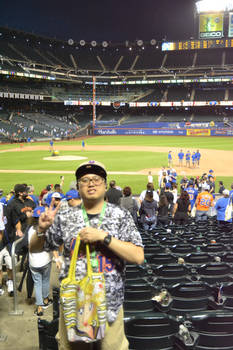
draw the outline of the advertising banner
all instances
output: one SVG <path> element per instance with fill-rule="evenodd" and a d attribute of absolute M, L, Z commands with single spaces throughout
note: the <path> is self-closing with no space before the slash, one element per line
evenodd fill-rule
<path fill-rule="evenodd" d="M 208 38 L 215 39 L 222 38 L 223 36 L 223 13 L 206 13 L 204 14 L 200 14 L 199 19 L 199 38 L 202 39 L 210 39 Z"/>
<path fill-rule="evenodd" d="M 93 131 L 95 135 L 127 135 L 159 135 L 182 136 L 186 136 L 186 130 L 168 129 L 126 129 L 108 128 L 97 128 Z"/>
<path fill-rule="evenodd" d="M 211 134 L 211 130 L 209 129 L 187 129 L 187 136 L 210 136 Z"/>
<path fill-rule="evenodd" d="M 223 129 L 217 129 L 211 130 L 211 136 L 233 136 L 233 129 L 221 128 Z"/>
<path fill-rule="evenodd" d="M 233 37 L 233 12 L 230 12 L 229 15 L 229 22 L 228 33 L 228 37 Z"/>

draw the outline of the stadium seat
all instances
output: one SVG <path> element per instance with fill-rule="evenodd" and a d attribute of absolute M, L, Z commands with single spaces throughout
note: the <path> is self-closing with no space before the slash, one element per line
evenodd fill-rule
<path fill-rule="evenodd" d="M 178 331 L 178 322 L 174 319 L 164 314 L 160 313 L 156 313 L 153 315 L 146 315 L 138 316 L 134 319 L 132 319 L 125 323 L 125 332 L 129 342 L 129 350 L 173 350 L 174 336 Z"/>
<path fill-rule="evenodd" d="M 233 350 L 233 313 L 221 311 L 204 311 L 206 312 L 195 313 L 191 314 L 189 319 L 192 324 L 192 331 L 198 335 L 197 340 L 193 349 L 196 350 Z"/>
<path fill-rule="evenodd" d="M 197 270 L 197 276 L 200 281 L 203 281 L 208 283 L 208 284 L 213 286 L 217 283 L 228 283 L 233 281 L 232 273 L 232 269 L 230 265 L 225 263 L 212 263 L 206 264 L 200 267 L 197 267 L 196 272 Z"/>
<path fill-rule="evenodd" d="M 168 290 L 171 296 L 171 301 L 168 313 L 176 316 L 180 316 L 180 315 L 184 316 L 192 312 L 200 311 L 205 310 L 211 309 L 215 309 L 215 301 L 213 297 L 213 293 L 212 289 L 208 284 L 200 282 L 190 282 L 186 283 L 182 283 L 174 286 Z"/>
<path fill-rule="evenodd" d="M 153 268 L 154 274 L 154 284 L 152 284 L 156 287 L 160 285 L 168 287 L 170 287 L 178 283 L 184 282 L 188 282 L 190 280 L 189 275 L 189 271 L 187 267 L 183 265 L 179 264 L 171 264 L 169 265 L 164 265 Z"/>

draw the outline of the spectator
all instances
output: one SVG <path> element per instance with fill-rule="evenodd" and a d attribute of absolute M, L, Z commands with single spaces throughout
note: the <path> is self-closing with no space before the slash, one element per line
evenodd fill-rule
<path fill-rule="evenodd" d="M 158 193 L 154 190 L 154 186 L 153 183 L 148 183 L 147 185 L 147 189 L 142 191 L 139 197 L 139 198 L 140 205 L 145 198 L 146 192 L 148 191 L 152 191 L 153 193 L 153 199 L 157 202 L 159 201 L 159 197 Z"/>
<path fill-rule="evenodd" d="M 219 181 L 219 192 L 218 190 L 219 194 L 223 194 L 223 192 L 225 189 L 224 184 L 223 186 L 223 181 Z"/>
<path fill-rule="evenodd" d="M 137 202 L 132 196 L 132 192 L 130 187 L 128 186 L 123 188 L 123 196 L 124 197 L 120 198 L 120 206 L 123 208 L 128 209 L 131 214 L 133 218 L 135 223 L 137 224 L 137 215 L 138 207 Z"/>
<path fill-rule="evenodd" d="M 226 213 L 226 209 L 227 207 L 231 202 L 230 194 L 229 190 L 225 189 L 224 189 L 222 195 L 223 193 L 223 197 L 217 200 L 216 205 L 215 203 L 215 208 L 217 212 L 217 216 L 218 224 L 219 228 L 224 231 L 231 231 L 232 227 L 232 214 L 231 217 L 228 221 L 225 217 Z"/>
<path fill-rule="evenodd" d="M 32 200 L 27 198 L 28 196 L 28 188 L 26 184 L 18 184 L 14 186 L 15 198 L 11 200 L 7 206 L 6 215 L 7 220 L 6 229 L 6 234 L 11 244 L 17 237 L 22 237 L 27 226 L 27 217 L 31 217 L 33 209 L 35 208 L 35 204 Z"/>
<path fill-rule="evenodd" d="M 120 204 L 120 199 L 122 196 L 122 192 L 117 189 L 116 188 L 116 184 L 115 180 L 111 180 L 109 186 L 110 186 L 107 192 L 106 193 L 106 198 L 107 202 L 118 205 Z"/>
<path fill-rule="evenodd" d="M 204 184 L 206 185 L 203 185 L 203 190 L 202 192 L 198 194 L 195 205 L 196 205 L 196 221 L 206 221 L 208 218 L 208 212 L 209 208 L 213 206 L 214 204 L 213 196 L 209 193 L 210 188 L 208 184 Z"/>
<path fill-rule="evenodd" d="M 171 184 L 169 183 L 167 183 L 165 187 L 165 189 L 164 193 L 167 198 L 168 204 L 169 213 L 172 214 L 174 205 L 174 196 L 172 192 L 171 191 Z"/>
<path fill-rule="evenodd" d="M 142 202 L 139 210 L 140 220 L 143 226 L 143 229 L 147 231 L 149 228 L 149 230 L 153 230 L 156 226 L 157 221 L 156 214 L 157 207 L 157 203 L 153 198 L 153 191 L 150 190 L 146 192 L 145 198 Z"/>
<path fill-rule="evenodd" d="M 77 190 L 71 189 L 73 190 L 69 190 L 66 194 L 65 197 L 67 201 L 69 206 L 72 207 L 77 207 L 81 202 L 81 200 L 79 192 Z"/>
<path fill-rule="evenodd" d="M 46 308 L 52 304 L 52 300 L 49 297 L 50 283 L 50 279 L 52 256 L 52 252 L 48 252 L 44 250 L 38 253 L 33 253 L 29 252 L 29 265 L 34 283 L 36 303 L 36 308 L 34 314 L 39 317 L 43 315 L 43 309 Z M 45 207 L 36 207 L 33 212 L 31 221 L 31 225 L 28 232 L 28 243 L 30 244 L 31 237 L 36 231 L 38 225 L 39 217 L 45 210 Z M 59 256 L 57 251 L 54 251 L 54 255 L 57 263 L 57 267 L 61 268 L 61 264 L 58 260 Z"/>
<path fill-rule="evenodd" d="M 3 261 L 5 262 L 7 270 L 7 277 L 8 275 L 7 286 L 8 292 L 10 296 L 13 296 L 13 282 L 12 267 L 12 263 L 11 258 L 6 246 L 6 242 L 4 238 L 4 232 L 5 226 L 4 222 L 3 205 L 4 204 L 0 203 L 0 296 L 4 294 L 3 285 L 3 270 L 2 265 L 3 267 Z"/>
<path fill-rule="evenodd" d="M 169 204 L 166 196 L 165 193 L 161 193 L 158 205 L 158 209 L 157 224 L 159 226 L 167 226 L 169 222 L 168 213 Z"/>
<path fill-rule="evenodd" d="M 33 185 L 28 185 L 28 197 L 34 202 L 36 206 L 39 206 L 39 198 L 34 194 L 35 190 Z"/>
<path fill-rule="evenodd" d="M 182 191 L 180 197 L 174 207 L 173 215 L 174 219 L 174 223 L 178 225 L 186 225 L 188 222 L 188 212 L 192 211 L 191 210 L 191 206 L 189 198 L 189 194 L 185 191 Z"/>
<path fill-rule="evenodd" d="M 107 309 L 107 317 L 109 325 L 104 336 L 99 345 L 101 349 L 119 350 L 121 348 L 127 349 L 128 345 L 124 332 L 123 310 L 125 261 L 132 263 L 141 264 L 144 260 L 144 256 L 140 234 L 137 230 L 129 212 L 117 206 L 104 202 L 107 174 L 104 165 L 94 161 L 90 161 L 80 165 L 76 171 L 79 192 L 83 202 L 83 208 L 78 208 L 75 211 L 71 208 L 65 212 L 60 214 L 57 209 L 54 210 L 50 208 L 47 213 L 42 213 L 39 219 L 39 223 L 36 232 L 31 238 L 30 247 L 31 252 L 39 251 L 43 250 L 44 245 L 52 250 L 56 249 L 64 242 L 64 267 L 61 271 L 61 279 L 67 277 L 70 264 L 72 251 L 74 246 L 74 242 L 78 233 L 81 240 L 82 244 L 88 243 L 91 245 L 92 255 L 95 254 L 95 266 L 92 267 L 95 272 L 103 272 L 105 277 Z M 74 348 L 68 340 L 64 322 L 64 316 L 60 308 L 59 331 L 59 349 L 69 349 Z M 80 280 L 86 273 L 86 254 L 82 252 L 78 258 L 76 272 L 76 277 Z M 83 343 L 76 342 L 75 347 L 82 349 Z"/>
<path fill-rule="evenodd" d="M 188 186 L 186 189 L 187 194 L 188 193 L 191 206 L 191 215 L 193 216 L 196 214 L 192 213 L 193 208 L 195 208 L 195 204 L 198 193 L 198 192 L 194 187 L 194 183 L 193 181 L 189 181 Z"/>

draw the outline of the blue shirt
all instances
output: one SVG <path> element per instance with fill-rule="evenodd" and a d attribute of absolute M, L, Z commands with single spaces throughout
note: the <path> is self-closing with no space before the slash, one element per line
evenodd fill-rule
<path fill-rule="evenodd" d="M 196 159 L 199 160 L 200 160 L 201 156 L 202 155 L 198 152 L 196 152 Z"/>
<path fill-rule="evenodd" d="M 191 153 L 186 153 L 186 160 L 190 160 Z"/>
<path fill-rule="evenodd" d="M 184 157 L 184 153 L 183 152 L 179 152 L 178 155 L 178 157 L 181 161 Z"/>
<path fill-rule="evenodd" d="M 233 191 L 232 189 L 229 193 L 229 197 L 231 198 L 233 204 Z"/>
<path fill-rule="evenodd" d="M 194 152 L 192 155 L 192 161 L 194 162 L 196 158 L 196 154 Z"/>
<path fill-rule="evenodd" d="M 229 196 L 228 198 L 224 197 L 222 198 L 221 198 L 216 202 L 215 207 L 215 208 L 217 212 L 217 220 L 221 221 L 225 221 L 225 214 L 226 208 L 229 203 Z M 232 219 L 231 219 L 226 222 L 232 222 Z"/>
<path fill-rule="evenodd" d="M 168 159 L 172 159 L 172 156 L 170 152 L 168 155 Z"/>
<path fill-rule="evenodd" d="M 188 187 L 187 189 L 186 187 L 186 191 L 189 195 L 189 198 L 191 206 L 191 211 L 193 207 L 194 207 L 198 193 L 198 191 L 192 187 Z"/>

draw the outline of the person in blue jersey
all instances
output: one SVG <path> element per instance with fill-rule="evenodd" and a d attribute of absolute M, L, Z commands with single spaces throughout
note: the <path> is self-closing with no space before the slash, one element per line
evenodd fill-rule
<path fill-rule="evenodd" d="M 194 169 L 196 165 L 196 155 L 195 151 L 193 152 L 191 158 L 192 156 L 192 165 Z"/>
<path fill-rule="evenodd" d="M 186 189 L 187 194 L 188 193 L 191 206 L 191 214 L 192 216 L 192 211 L 195 206 L 196 199 L 198 194 L 198 192 L 194 187 L 194 183 L 193 181 L 189 181 L 188 185 Z"/>
<path fill-rule="evenodd" d="M 169 151 L 168 156 L 168 167 L 170 167 L 171 169 L 172 165 L 172 153 L 171 155 L 172 151 Z"/>
<path fill-rule="evenodd" d="M 233 182 L 231 185 L 231 189 L 229 193 L 230 198 L 231 198 L 233 204 Z"/>
<path fill-rule="evenodd" d="M 217 200 L 216 205 L 215 203 L 215 208 L 217 212 L 217 219 L 219 227 L 224 231 L 230 231 L 232 228 L 232 214 L 230 220 L 226 220 L 226 209 L 228 205 L 231 201 L 230 195 L 230 191 L 226 189 L 223 192 L 223 197 Z"/>
<path fill-rule="evenodd" d="M 183 166 L 184 152 L 182 150 L 182 148 L 178 154 L 179 164 L 180 167 Z"/>
<path fill-rule="evenodd" d="M 196 166 L 199 167 L 200 163 L 201 154 L 200 153 L 198 149 L 196 152 Z"/>
<path fill-rule="evenodd" d="M 186 152 L 185 159 L 186 157 L 186 167 L 190 167 L 190 162 L 191 154 L 189 150 Z"/>

